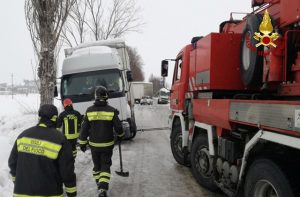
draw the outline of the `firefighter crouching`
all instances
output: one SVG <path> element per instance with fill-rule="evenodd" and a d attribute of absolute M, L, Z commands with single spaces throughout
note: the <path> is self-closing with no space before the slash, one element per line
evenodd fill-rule
<path fill-rule="evenodd" d="M 39 112 L 39 117 L 40 119 L 38 125 L 30 128 L 22 132 L 18 137 L 12 149 L 8 162 L 14 183 L 14 197 L 33 197 L 40 196 L 47 197 L 52 196 L 63 197 L 63 183 L 65 186 L 65 190 L 68 197 L 73 197 L 77 195 L 76 184 L 76 176 L 74 172 L 74 159 L 72 155 L 71 145 L 67 141 L 63 134 L 56 130 L 56 122 L 58 113 L 57 108 L 53 105 L 45 104 L 40 107 Z"/>
<path fill-rule="evenodd" d="M 77 111 L 73 109 L 72 99 L 66 98 L 65 100 L 64 98 L 63 104 L 65 111 L 64 111 L 59 115 L 57 123 L 57 126 L 58 130 L 62 125 L 62 131 L 63 133 L 66 137 L 68 141 L 71 144 L 73 153 L 73 157 L 75 158 L 77 154 L 76 146 L 78 137 L 79 135 L 79 131 L 82 120 L 82 118 L 81 114 Z"/>
<path fill-rule="evenodd" d="M 111 174 L 110 169 L 112 162 L 111 158 L 113 153 L 114 141 L 114 137 L 113 128 L 118 136 L 118 140 L 121 140 L 124 134 L 121 123 L 118 117 L 118 111 L 112 107 L 108 105 L 107 100 L 108 96 L 106 88 L 102 86 L 97 86 L 95 93 L 95 101 L 94 105 L 88 108 L 85 115 L 82 126 L 79 138 L 79 142 L 81 150 L 85 152 L 87 143 L 91 147 L 92 158 L 94 165 L 93 172 L 93 176 L 96 181 L 98 187 L 99 193 L 99 197 L 106 197 L 109 186 L 109 182 Z M 89 138 L 89 143 L 88 140 L 88 136 Z"/>

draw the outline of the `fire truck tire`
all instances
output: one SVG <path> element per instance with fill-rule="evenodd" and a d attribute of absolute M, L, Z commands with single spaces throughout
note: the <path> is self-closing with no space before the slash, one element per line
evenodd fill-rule
<path fill-rule="evenodd" d="M 176 119 L 172 128 L 171 138 L 170 143 L 172 153 L 174 158 L 179 164 L 184 165 L 184 155 L 182 145 L 182 133 L 181 124 L 179 119 Z"/>
<path fill-rule="evenodd" d="M 199 184 L 208 189 L 212 191 L 216 191 L 217 187 L 215 183 L 214 184 L 213 171 L 213 159 L 210 157 L 208 147 L 208 143 L 207 136 L 205 135 L 201 135 L 197 136 L 193 143 L 192 147 L 191 156 L 191 163 L 192 173 L 195 178 Z"/>
<path fill-rule="evenodd" d="M 259 32 L 259 27 L 262 20 L 262 16 L 259 14 L 255 14 L 257 15 L 251 15 L 247 18 L 246 25 L 244 29 L 242 34 L 241 51 L 240 60 L 241 58 L 241 69 L 240 69 L 242 80 L 244 84 L 245 85 L 249 87 L 258 87 L 262 84 L 263 72 L 263 56 L 262 54 L 264 49 L 262 46 L 256 47 L 255 45 L 259 42 L 253 38 L 255 32 Z"/>
<path fill-rule="evenodd" d="M 270 160 L 266 159 L 260 159 L 255 161 L 254 161 L 250 167 L 246 177 L 244 191 L 245 197 L 269 196 L 272 197 L 294 197 L 293 191 L 289 184 L 289 182 L 285 175 L 282 171 L 275 163 Z"/>

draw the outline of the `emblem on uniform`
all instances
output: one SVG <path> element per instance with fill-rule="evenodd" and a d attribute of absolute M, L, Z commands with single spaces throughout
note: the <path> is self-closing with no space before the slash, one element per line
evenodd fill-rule
<path fill-rule="evenodd" d="M 265 46 L 271 46 L 275 47 L 277 46 L 273 41 L 277 40 L 279 37 L 278 33 L 274 32 L 273 31 L 273 27 L 270 16 L 267 10 L 266 10 L 264 14 L 263 19 L 259 27 L 259 31 L 261 32 L 255 32 L 253 38 L 260 42 L 255 46 L 258 47 L 262 45 Z"/>

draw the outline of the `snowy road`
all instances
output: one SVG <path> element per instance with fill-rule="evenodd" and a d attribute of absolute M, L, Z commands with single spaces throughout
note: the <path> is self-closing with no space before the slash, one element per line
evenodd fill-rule
<path fill-rule="evenodd" d="M 191 173 L 190 169 L 177 164 L 172 155 L 169 144 L 169 131 L 147 131 L 143 132 L 139 132 L 134 140 L 122 144 L 123 159 L 125 171 L 131 172 L 128 178 L 124 178 L 116 175 L 114 171 L 119 170 L 119 158 L 117 145 L 114 150 L 111 182 L 110 186 L 110 190 L 108 194 L 111 197 L 203 197 L 216 197 L 221 195 L 212 193 L 200 187 L 196 182 Z M 91 175 L 92 167 L 91 157 L 89 152 L 84 154 L 80 152 L 76 164 L 76 168 L 78 179 L 78 196 L 87 197 L 97 197 L 96 185 Z M 135 110 L 136 114 L 137 124 L 138 128 L 163 127 L 167 126 L 168 105 L 155 105 L 153 106 L 137 106 Z"/>

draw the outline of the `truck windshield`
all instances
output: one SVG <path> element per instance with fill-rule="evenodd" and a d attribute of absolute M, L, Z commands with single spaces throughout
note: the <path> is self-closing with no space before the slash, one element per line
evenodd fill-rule
<path fill-rule="evenodd" d="M 160 95 L 163 96 L 169 96 L 169 92 L 160 91 Z"/>
<path fill-rule="evenodd" d="M 96 86 L 102 86 L 106 87 L 109 93 L 109 97 L 112 98 L 120 97 L 124 95 L 123 86 L 123 82 L 121 76 L 121 72 L 116 69 L 106 70 L 96 71 L 81 73 L 72 74 L 63 76 L 62 81 L 62 88 L 61 90 L 62 98 L 66 98 L 66 97 L 70 98 L 75 102 L 80 102 L 92 100 L 94 99 L 94 92 Z"/>

